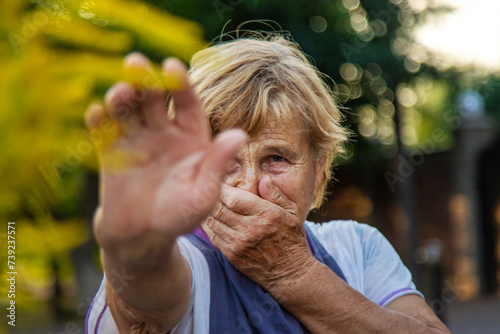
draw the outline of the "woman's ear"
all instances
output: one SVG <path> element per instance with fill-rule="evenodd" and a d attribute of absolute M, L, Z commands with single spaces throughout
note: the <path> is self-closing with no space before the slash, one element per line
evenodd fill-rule
<path fill-rule="evenodd" d="M 315 189 L 316 189 L 320 188 L 323 184 L 325 180 L 326 176 L 325 168 L 326 162 L 326 154 L 323 154 L 320 159 L 316 160 L 315 161 L 315 172 L 316 170 L 315 179 Z"/>

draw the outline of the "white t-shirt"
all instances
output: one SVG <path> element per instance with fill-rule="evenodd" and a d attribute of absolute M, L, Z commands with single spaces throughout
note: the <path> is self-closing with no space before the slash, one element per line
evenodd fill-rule
<path fill-rule="evenodd" d="M 317 224 L 306 221 L 307 225 L 330 255 L 331 254 L 344 274 L 348 284 L 374 303 L 384 307 L 394 300 L 404 295 L 413 294 L 423 295 L 415 289 L 410 272 L 403 264 L 399 256 L 387 240 L 377 229 L 365 224 L 360 224 L 353 221 L 333 221 L 321 224 Z M 209 333 L 210 287 L 210 276 L 208 264 L 202 253 L 185 237 L 179 237 L 177 241 L 183 254 L 189 263 L 193 276 L 193 283 L 191 293 L 191 303 L 181 321 L 171 332 L 177 334 L 202 334 Z M 106 301 L 104 277 L 103 282 L 90 307 L 86 322 L 86 333 L 118 333 L 117 329 Z"/>

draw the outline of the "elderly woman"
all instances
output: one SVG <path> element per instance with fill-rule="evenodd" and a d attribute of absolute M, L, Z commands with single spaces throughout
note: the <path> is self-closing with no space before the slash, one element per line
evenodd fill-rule
<path fill-rule="evenodd" d="M 138 88 L 126 83 L 117 83 L 106 95 L 104 104 L 92 104 L 87 111 L 86 122 L 92 131 L 118 129 L 116 139 L 100 147 L 101 174 L 100 205 L 95 216 L 95 236 L 101 248 L 105 279 L 90 308 L 86 325 L 89 333 L 431 333 L 450 333 L 426 304 L 412 282 L 410 274 L 386 239 L 374 228 L 351 221 L 337 221 L 319 225 L 305 221 L 308 212 L 322 204 L 333 158 L 341 152 L 347 133 L 339 124 L 341 116 L 328 87 L 295 44 L 278 35 L 266 38 L 245 38 L 209 47 L 194 56 L 188 74 L 182 63 L 174 59 L 166 60 L 161 68 L 167 76 L 178 79 L 178 87 L 166 96 L 162 90 Z M 132 54 L 125 59 L 125 68 L 151 71 L 152 64 L 141 54 Z M 112 163 L 120 156 L 120 164 Z"/>

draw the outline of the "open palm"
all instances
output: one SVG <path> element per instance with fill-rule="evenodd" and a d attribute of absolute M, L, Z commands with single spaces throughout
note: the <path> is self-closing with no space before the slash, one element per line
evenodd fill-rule
<path fill-rule="evenodd" d="M 179 235 L 187 233 L 202 222 L 211 211 L 219 196 L 221 173 L 247 135 L 240 130 L 229 130 L 211 140 L 208 124 L 201 110 L 200 103 L 193 89 L 187 82 L 185 66 L 177 60 L 171 59 L 163 63 L 163 71 L 176 75 L 183 82 L 181 89 L 171 93 L 176 116 L 169 119 L 166 112 L 164 92 L 157 89 L 137 90 L 128 83 L 119 83 L 112 87 L 106 95 L 104 105 L 94 104 L 87 110 L 86 120 L 88 127 L 95 130 L 108 118 L 118 126 L 118 136 L 99 149 L 101 186 L 100 205 L 95 220 L 95 233 L 101 246 L 133 243 L 146 252 L 159 248 L 167 240 L 172 241 Z M 141 54 L 133 54 L 125 59 L 125 66 L 150 67 L 149 61 Z"/>

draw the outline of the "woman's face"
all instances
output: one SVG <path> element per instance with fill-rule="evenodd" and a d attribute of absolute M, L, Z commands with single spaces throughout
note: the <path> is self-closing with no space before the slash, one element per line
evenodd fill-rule
<path fill-rule="evenodd" d="M 306 134 L 299 120 L 285 122 L 270 122 L 259 136 L 250 140 L 243 146 L 239 150 L 234 161 L 228 165 L 227 172 L 224 181 L 227 184 L 259 195 L 259 182 L 265 174 L 269 175 L 272 181 L 288 199 L 297 205 L 300 219 L 305 220 L 313 200 L 315 189 L 321 186 L 323 179 L 323 175 L 325 159 L 314 160 Z"/>

